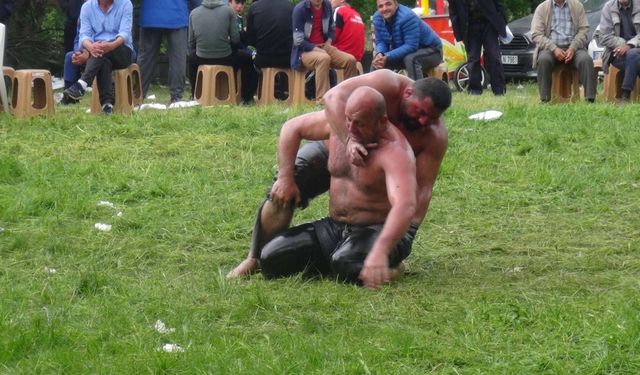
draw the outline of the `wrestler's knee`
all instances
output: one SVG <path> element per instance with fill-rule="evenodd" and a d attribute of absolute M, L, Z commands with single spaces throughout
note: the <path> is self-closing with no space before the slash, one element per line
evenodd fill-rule
<path fill-rule="evenodd" d="M 305 226 L 290 229 L 281 235 L 276 236 L 263 247 L 260 257 L 260 264 L 263 275 L 268 278 L 286 276 L 302 271 L 307 264 L 309 263 L 313 245 L 312 235 L 309 228 Z"/>
<path fill-rule="evenodd" d="M 345 251 L 338 251 L 331 256 L 331 267 L 338 280 L 345 282 L 358 283 L 359 281 L 359 275 L 363 266 L 364 258 L 359 256 L 354 256 L 355 254 Z"/>

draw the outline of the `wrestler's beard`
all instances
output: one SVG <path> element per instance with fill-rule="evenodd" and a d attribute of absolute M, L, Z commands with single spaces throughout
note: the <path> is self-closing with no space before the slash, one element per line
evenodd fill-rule
<path fill-rule="evenodd" d="M 401 112 L 401 121 L 405 129 L 411 132 L 419 130 L 422 126 L 417 120 L 410 118 L 405 112 Z"/>

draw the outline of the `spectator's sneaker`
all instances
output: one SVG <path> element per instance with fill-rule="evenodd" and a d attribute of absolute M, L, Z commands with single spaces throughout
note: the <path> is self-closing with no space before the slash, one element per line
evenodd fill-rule
<path fill-rule="evenodd" d="M 75 100 L 79 100 L 84 94 L 85 90 L 83 89 L 81 84 L 79 82 L 75 82 L 75 83 L 66 89 L 64 90 L 63 95 L 70 98 Z"/>
<path fill-rule="evenodd" d="M 111 103 L 107 103 L 102 106 L 102 110 L 103 114 L 108 115 L 114 114 L 113 113 L 113 106 Z"/>
<path fill-rule="evenodd" d="M 62 105 L 67 105 L 76 104 L 80 101 L 79 100 L 70 98 L 66 95 L 63 94 L 63 96 L 59 103 Z"/>

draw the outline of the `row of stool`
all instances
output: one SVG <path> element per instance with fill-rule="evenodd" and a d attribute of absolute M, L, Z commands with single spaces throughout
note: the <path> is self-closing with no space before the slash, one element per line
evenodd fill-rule
<path fill-rule="evenodd" d="M 261 68 L 257 95 L 259 104 L 267 105 L 279 101 L 287 105 L 313 104 L 315 102 L 305 97 L 305 79 L 307 71 L 300 71 L 282 68 Z M 219 104 L 240 104 L 240 94 L 241 80 L 239 72 L 235 73 L 232 67 L 219 65 L 202 65 L 198 68 L 194 95 L 195 99 L 203 106 L 207 106 Z M 288 96 L 284 99 L 276 97 L 276 80 L 283 80 L 286 84 Z M 338 82 L 344 81 L 344 70 L 336 69 Z M 364 73 L 362 66 L 359 62 L 357 67 L 360 74 Z"/>
<path fill-rule="evenodd" d="M 26 117 L 36 115 L 47 115 L 55 113 L 51 75 L 48 70 L 15 70 L 9 67 L 3 67 L 3 76 L 9 78 L 12 83 L 12 91 L 11 106 L 13 114 L 17 117 Z M 235 74 L 232 67 L 215 65 L 201 65 L 198 70 L 195 93 L 195 99 L 203 105 L 236 104 L 240 103 L 240 90 L 241 80 L 239 72 Z M 315 102 L 306 98 L 304 89 L 306 72 L 279 68 L 262 68 L 258 91 L 258 104 L 272 104 L 279 100 L 286 105 L 311 104 Z M 122 114 L 130 114 L 134 107 L 143 103 L 140 73 L 138 64 L 131 64 L 128 68 L 114 70 L 113 75 L 115 94 L 114 112 Z M 580 97 L 577 70 L 564 65 L 554 68 L 552 76 L 552 102 L 576 102 Z M 615 101 L 620 98 L 623 72 L 611 65 L 604 81 L 604 98 L 609 101 Z M 102 111 L 96 80 L 92 86 L 91 113 L 98 113 Z M 285 80 L 289 95 L 283 100 L 276 97 L 276 79 Z M 427 75 L 439 78 L 446 78 L 446 66 L 442 64 L 428 71 Z M 632 101 L 638 101 L 640 97 L 640 80 L 639 78 L 631 96 Z M 337 70 L 338 83 L 344 79 L 343 70 Z M 358 69 L 362 75 L 362 65 L 358 64 Z"/>
<path fill-rule="evenodd" d="M 53 94 L 52 80 L 50 72 L 46 70 L 15 70 L 9 67 L 3 67 L 3 77 L 7 77 L 12 83 L 11 111 L 15 117 L 26 117 L 38 115 L 50 115 L 55 113 Z M 128 68 L 115 70 L 113 72 L 115 94 L 114 113 L 128 114 L 132 112 L 134 106 L 142 104 L 142 89 L 139 68 L 137 64 L 131 64 Z M 93 80 L 92 91 L 91 112 L 95 114 L 102 111 L 96 79 Z"/>
<path fill-rule="evenodd" d="M 552 87 L 551 98 L 552 102 L 574 102 L 580 100 L 579 79 L 578 70 L 563 64 L 555 67 L 552 73 Z M 614 102 L 621 98 L 621 87 L 624 76 L 624 72 L 610 64 L 608 73 L 604 77 L 604 86 L 603 95 L 605 101 Z M 634 89 L 631 93 L 630 98 L 632 102 L 637 102 L 640 97 L 640 78 L 638 78 Z"/>

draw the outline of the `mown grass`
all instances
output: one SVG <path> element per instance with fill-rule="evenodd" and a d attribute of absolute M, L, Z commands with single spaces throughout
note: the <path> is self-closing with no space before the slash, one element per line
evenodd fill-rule
<path fill-rule="evenodd" d="M 428 215 L 419 232 L 405 278 L 376 292 L 327 280 L 311 281 L 296 277 L 266 282 L 259 274 L 242 281 L 227 281 L 224 274 L 246 255 L 255 211 L 270 182 L 276 164 L 275 149 L 279 128 L 286 119 L 311 108 L 212 107 L 138 113 L 131 116 L 97 117 L 85 114 L 82 108 L 58 108 L 54 118 L 17 120 L 0 113 L 0 295 L 0 373 L 17 374 L 51 373 L 284 374 L 640 374 L 640 215 L 640 137 L 637 104 L 621 107 L 609 104 L 539 105 L 533 84 L 518 88 L 512 85 L 506 98 L 456 96 L 447 116 L 450 142 Z M 467 120 L 470 113 L 493 108 L 505 112 L 501 120 L 486 123 Z M 322 197 L 295 219 L 299 222 L 325 216 L 327 201 Z M 157 351 L 165 343 L 177 343 L 186 350 L 180 354 Z M 176 331 L 161 335 L 153 327 L 158 318 Z M 114 225 L 110 232 L 100 232 L 93 227 L 98 222 Z M 96 205 L 103 200 L 113 202 L 115 209 Z"/>

